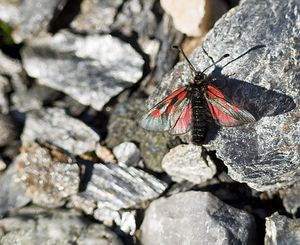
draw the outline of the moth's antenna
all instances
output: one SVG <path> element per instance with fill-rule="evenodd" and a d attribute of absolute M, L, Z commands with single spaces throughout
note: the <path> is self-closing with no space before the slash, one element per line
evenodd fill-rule
<path fill-rule="evenodd" d="M 215 65 L 225 58 L 230 56 L 228 55 L 230 54 L 224 54 L 222 57 L 212 64 L 210 65 L 201 72 L 203 73 L 209 68 Z"/>
<path fill-rule="evenodd" d="M 196 69 L 194 67 L 189 60 L 182 49 L 182 48 L 176 45 L 174 45 L 173 48 L 175 48 L 179 50 L 182 54 L 188 63 L 190 67 L 193 71 L 195 73 L 197 73 Z"/>

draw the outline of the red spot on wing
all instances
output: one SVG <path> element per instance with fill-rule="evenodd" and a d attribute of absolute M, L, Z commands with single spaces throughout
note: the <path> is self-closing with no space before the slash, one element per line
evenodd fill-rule
<path fill-rule="evenodd" d="M 156 109 L 151 112 L 151 115 L 155 117 L 160 117 L 161 115 L 161 111 L 160 110 L 156 108 Z"/>
<path fill-rule="evenodd" d="M 186 107 L 184 108 L 180 116 L 175 125 L 172 129 L 172 133 L 175 134 L 181 134 L 185 133 L 189 130 L 188 126 L 189 127 L 192 116 L 192 112 L 191 103 Z"/>
<path fill-rule="evenodd" d="M 169 100 L 165 102 L 165 105 L 168 106 L 171 102 L 171 100 Z"/>
<path fill-rule="evenodd" d="M 178 95 L 178 100 L 180 100 L 180 101 L 184 99 L 187 93 L 187 91 L 184 92 Z"/>
<path fill-rule="evenodd" d="M 167 112 L 170 116 L 171 115 L 173 114 L 175 110 L 175 107 L 176 106 L 172 105 L 168 107 Z"/>
<path fill-rule="evenodd" d="M 219 97 L 219 98 L 223 98 L 226 97 L 222 94 L 223 93 L 214 87 L 209 85 L 207 86 L 208 90 L 207 92 L 210 97 L 214 98 Z"/>
<path fill-rule="evenodd" d="M 165 100 L 168 100 L 174 97 L 186 89 L 186 87 L 183 87 L 177 90 L 166 98 Z"/>
<path fill-rule="evenodd" d="M 216 106 L 208 102 L 208 103 L 211 113 L 213 117 L 216 121 L 220 121 L 223 124 L 227 124 L 229 125 L 234 123 L 238 121 L 237 120 L 227 114 L 220 109 Z"/>
<path fill-rule="evenodd" d="M 240 110 L 240 109 L 233 105 L 232 104 L 232 109 L 237 112 L 241 111 Z"/>

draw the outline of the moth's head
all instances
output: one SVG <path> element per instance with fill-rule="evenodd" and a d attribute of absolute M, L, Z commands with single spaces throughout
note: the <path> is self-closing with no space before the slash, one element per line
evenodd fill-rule
<path fill-rule="evenodd" d="M 203 82 L 205 80 L 206 76 L 203 72 L 197 71 L 194 73 L 194 81 L 197 85 L 198 82 L 198 84 Z"/>

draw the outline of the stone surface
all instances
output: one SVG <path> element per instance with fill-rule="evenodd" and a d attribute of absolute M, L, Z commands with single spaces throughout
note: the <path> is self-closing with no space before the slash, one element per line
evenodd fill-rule
<path fill-rule="evenodd" d="M 190 191 L 191 192 L 180 193 L 168 198 L 161 198 L 152 202 L 146 212 L 145 217 L 141 226 L 141 242 L 146 245 L 165 244 L 193 244 L 197 245 L 206 244 L 253 244 L 255 237 L 255 226 L 254 219 L 250 214 L 227 205 L 209 193 Z"/>
<path fill-rule="evenodd" d="M 22 187 L 18 184 L 15 168 L 16 164 L 12 163 L 0 178 L 0 217 L 1 217 L 6 213 L 9 211 L 12 211 L 24 206 L 30 202 L 30 197 L 25 194 Z"/>
<path fill-rule="evenodd" d="M 162 7 L 166 12 L 172 16 L 174 23 L 175 27 L 180 31 L 190 36 L 199 36 L 203 35 L 212 27 L 214 22 L 225 12 L 226 6 L 224 2 L 219 0 L 193 0 L 187 1 L 181 0 L 177 1 L 167 0 L 161 0 L 160 2 Z"/>
<path fill-rule="evenodd" d="M 240 5 L 232 9 L 222 17 L 207 35 L 202 47 L 198 47 L 190 56 L 190 60 L 197 70 L 203 70 L 210 64 L 215 61 L 225 53 L 229 53 L 230 57 L 220 63 L 214 68 L 209 69 L 205 72 L 209 77 L 219 77 L 223 75 L 236 73 L 228 79 L 219 81 L 214 83 L 237 105 L 250 111 L 257 120 L 256 124 L 233 128 L 219 128 L 214 126 L 209 130 L 206 140 L 206 146 L 216 150 L 219 158 L 224 161 L 232 178 L 237 181 L 246 183 L 251 187 L 259 191 L 274 190 L 288 186 L 300 179 L 299 156 L 299 130 L 300 125 L 299 116 L 300 105 L 299 90 L 299 57 L 297 53 L 299 49 L 299 41 L 300 23 L 297 19 L 299 8 L 299 1 L 294 0 L 287 2 L 276 0 L 265 2 L 254 0 L 242 1 Z M 149 106 L 153 105 L 177 89 L 188 83 L 192 76 L 185 60 L 178 64 L 170 74 L 166 76 L 152 96 Z"/>
<path fill-rule="evenodd" d="M 271 216 L 266 218 L 266 224 L 265 245 L 272 245 L 279 244 L 277 245 L 290 244 L 300 244 L 300 229 L 299 225 L 300 219 L 291 219 L 285 216 L 281 215 L 276 212 L 272 215 Z"/>
<path fill-rule="evenodd" d="M 16 25 L 14 28 L 13 37 L 15 42 L 18 43 L 22 42 L 25 39 L 30 39 L 37 36 L 47 32 L 47 28 L 50 22 L 53 17 L 55 11 L 59 4 L 62 5 L 67 2 L 60 0 L 51 1 L 43 0 L 39 0 L 38 4 L 33 0 L 26 0 L 22 1 L 18 1 L 17 10 L 18 8 L 18 17 Z"/>
<path fill-rule="evenodd" d="M 26 194 L 32 198 L 33 203 L 46 207 L 50 207 L 50 208 L 63 206 L 66 198 L 78 192 L 79 185 L 80 181 L 79 176 L 79 166 L 69 157 L 65 153 L 52 149 L 45 148 L 35 143 L 31 145 L 26 144 L 21 148 L 21 152 L 16 159 L 16 167 L 18 179 Z"/>
<path fill-rule="evenodd" d="M 190 144 L 188 145 L 180 145 L 170 150 L 170 152 L 165 155 L 162 161 L 162 167 L 166 172 L 167 174 L 171 176 L 173 181 L 180 182 L 184 180 L 187 180 L 196 184 L 200 184 L 213 177 L 216 172 L 216 167 L 208 155 L 205 160 L 203 157 L 203 153 L 201 147 Z"/>
<path fill-rule="evenodd" d="M 87 185 L 86 190 L 77 195 L 82 199 L 87 201 L 92 201 L 97 203 L 97 208 L 95 211 L 94 217 L 99 220 L 106 222 L 109 222 L 115 219 L 121 222 L 122 216 L 120 211 L 123 209 L 137 208 L 143 202 L 156 198 L 167 188 L 167 184 L 151 175 L 141 170 L 131 167 L 122 167 L 116 164 L 94 164 L 91 175 L 90 180 Z M 84 209 L 89 210 L 86 205 Z"/>
<path fill-rule="evenodd" d="M 300 182 L 298 182 L 289 188 L 285 190 L 285 193 L 283 197 L 283 204 L 287 212 L 296 215 L 297 211 L 300 207 L 300 194 L 299 196 L 300 190 Z"/>
<path fill-rule="evenodd" d="M 120 12 L 118 13 L 114 22 L 112 25 L 112 30 L 120 30 L 127 35 L 132 35 L 133 32 L 137 32 L 140 37 L 145 36 L 153 36 L 157 27 L 157 24 L 155 16 L 152 10 L 154 6 L 154 0 L 142 1 L 144 0 L 129 0 L 125 1 Z"/>
<path fill-rule="evenodd" d="M 0 243 L 4 245 L 13 244 L 31 244 L 33 245 L 44 244 L 46 240 L 48 244 L 78 244 L 121 245 L 122 243 L 115 233 L 114 233 L 100 224 L 92 223 L 87 219 L 81 216 L 81 213 L 74 211 L 68 211 L 60 209 L 52 210 L 47 210 L 35 206 L 31 206 L 22 209 L 8 217 L 4 219 L 0 220 L 0 229 L 6 233 L 0 237 Z"/>
<path fill-rule="evenodd" d="M 66 31 L 62 31 L 52 36 L 30 40 L 21 52 L 26 72 L 32 77 L 36 78 L 38 83 L 45 85 L 68 94 L 76 100 L 85 105 L 90 105 L 96 110 L 101 110 L 106 103 L 113 97 L 126 88 L 131 86 L 141 78 L 142 74 L 142 69 L 144 62 L 142 58 L 129 44 L 122 41 L 109 35 L 92 35 L 84 36 L 76 35 Z"/>
<path fill-rule="evenodd" d="M 124 164 L 128 166 L 137 166 L 139 162 L 140 158 L 140 152 L 136 145 L 134 143 L 130 142 L 124 142 L 114 147 L 113 152 L 117 159 L 119 163 L 120 165 L 120 163 Z"/>
<path fill-rule="evenodd" d="M 21 130 L 20 125 L 12 116 L 7 114 L 7 115 L 0 114 L 0 147 L 4 146 L 8 144 L 14 140 L 19 134 Z"/>
<path fill-rule="evenodd" d="M 77 31 L 96 32 L 106 32 L 110 31 L 110 27 L 113 23 L 116 17 L 118 10 L 122 3 L 122 0 L 85 0 L 81 2 L 80 12 L 74 19 L 71 23 L 71 27 Z"/>
<path fill-rule="evenodd" d="M 99 135 L 90 128 L 87 125 L 80 121 L 67 115 L 63 109 L 59 108 L 49 108 L 44 110 L 34 111 L 27 114 L 25 125 L 22 136 L 21 135 L 22 142 L 33 142 L 37 140 L 44 142 L 48 142 L 53 144 L 73 154 L 78 155 L 89 151 L 93 151 L 96 147 L 96 144 L 99 140 Z"/>

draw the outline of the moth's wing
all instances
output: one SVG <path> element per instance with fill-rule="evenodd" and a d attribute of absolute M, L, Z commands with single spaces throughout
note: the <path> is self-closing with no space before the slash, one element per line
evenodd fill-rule
<path fill-rule="evenodd" d="M 245 110 L 236 106 L 220 91 L 214 87 L 210 85 L 208 85 L 204 95 L 206 99 L 210 109 L 213 118 L 218 125 L 228 127 L 234 126 L 238 126 L 249 123 L 253 123 L 256 121 L 252 114 Z"/>
<path fill-rule="evenodd" d="M 172 135 L 179 135 L 184 134 L 191 130 L 192 123 L 192 112 L 191 101 L 190 99 L 186 99 L 180 106 L 182 106 L 183 107 L 182 112 L 176 123 L 173 128 L 169 130 L 169 133 Z"/>
<path fill-rule="evenodd" d="M 140 122 L 140 126 L 145 129 L 152 131 L 162 132 L 171 130 L 175 125 L 189 101 L 190 101 L 190 97 L 186 86 L 179 89 L 174 92 L 169 96 L 157 104 L 151 109 L 141 118 Z"/>

